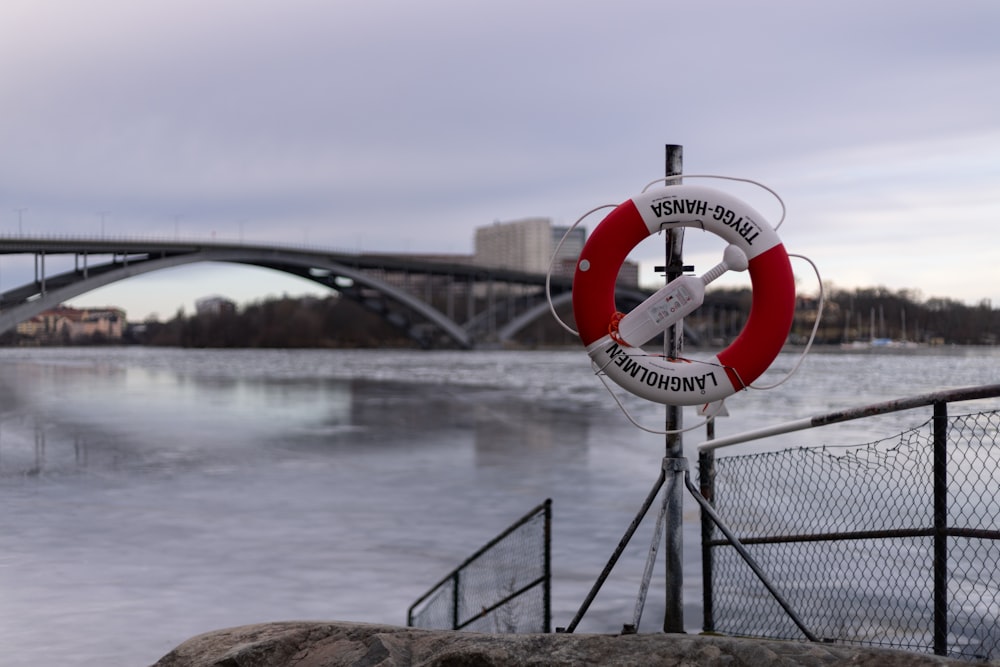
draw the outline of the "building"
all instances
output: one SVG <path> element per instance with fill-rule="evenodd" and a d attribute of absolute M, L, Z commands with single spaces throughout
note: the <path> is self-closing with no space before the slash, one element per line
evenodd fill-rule
<path fill-rule="evenodd" d="M 528 218 L 509 222 L 496 222 L 488 226 L 477 228 L 475 234 L 475 251 L 474 260 L 476 265 L 543 274 L 550 271 L 557 276 L 572 276 L 586 240 L 586 229 L 581 226 L 574 227 L 554 226 L 549 218 Z M 638 287 L 638 264 L 626 261 L 619 275 L 618 281 L 621 286 Z M 558 255 L 552 259 L 557 247 Z"/>
<path fill-rule="evenodd" d="M 213 315 L 232 314 L 236 312 L 236 304 L 232 301 L 224 297 L 215 295 L 199 298 L 195 303 L 195 307 L 197 315 Z"/>
<path fill-rule="evenodd" d="M 572 276 L 575 272 L 575 268 L 583 249 L 586 239 L 586 229 L 580 226 L 574 228 L 554 225 L 551 229 L 552 235 L 552 252 L 556 254 L 556 247 L 558 251 L 552 263 L 552 271 L 554 275 L 563 275 Z"/>
<path fill-rule="evenodd" d="M 42 342 L 75 342 L 99 340 L 122 340 L 126 325 L 126 315 L 124 310 L 115 307 L 78 309 L 61 305 L 43 312 L 18 324 L 15 330 L 20 336 Z"/>
<path fill-rule="evenodd" d="M 112 307 L 97 309 L 85 309 L 82 317 L 72 329 L 71 340 L 102 338 L 109 340 L 120 340 L 123 336 L 126 326 L 126 315 L 124 310 Z"/>
<path fill-rule="evenodd" d="M 528 218 L 520 220 L 502 223 L 498 221 L 491 225 L 475 229 L 475 264 L 481 266 L 506 269 L 531 273 L 544 273 L 548 271 L 554 245 L 552 241 L 553 232 L 550 220 L 546 218 Z"/>
<path fill-rule="evenodd" d="M 639 284 L 639 264 L 627 260 L 622 266 L 617 278 L 617 284 L 621 286 L 638 288 Z"/>

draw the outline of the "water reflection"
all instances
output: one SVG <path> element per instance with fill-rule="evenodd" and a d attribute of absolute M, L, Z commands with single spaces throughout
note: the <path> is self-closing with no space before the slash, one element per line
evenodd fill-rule
<path fill-rule="evenodd" d="M 234 456 L 246 463 L 279 453 L 288 441 L 334 433 L 352 423 L 352 387 L 348 380 L 300 379 L 265 380 L 248 378 L 190 376 L 140 368 L 15 365 L 6 366 L 0 377 L 0 470 L 1 476 L 151 469 L 187 469 Z"/>
<path fill-rule="evenodd" d="M 549 461 L 557 465 L 580 465 L 586 462 L 589 446 L 589 422 L 586 415 L 525 402 L 508 400 L 486 402 L 479 405 L 472 411 L 476 418 L 475 431 L 475 453 L 477 466 L 509 466 L 518 462 L 528 462 L 535 465 L 540 461 Z"/>
<path fill-rule="evenodd" d="M 540 461 L 560 461 L 572 466 L 586 463 L 591 423 L 586 413 L 563 406 L 528 401 L 496 389 L 317 378 L 267 378 L 179 374 L 159 369 L 100 366 L 44 366 L 14 364 L 0 376 L 0 394 L 4 398 L 0 421 L 0 475 L 66 474 L 76 471 L 154 470 L 162 473 L 218 464 L 223 457 L 247 463 L 277 457 L 368 447 L 381 451 L 459 437 L 471 443 L 476 467 L 535 465 Z"/>
<path fill-rule="evenodd" d="M 520 515 L 549 496 L 555 500 L 553 622 L 563 626 L 571 619 L 657 476 L 664 438 L 640 432 L 625 421 L 595 378 L 583 353 L 529 354 L 499 352 L 427 353 L 368 351 L 0 350 L 0 487 L 5 505 L 4 567 L 0 568 L 0 644 L 32 664 L 150 664 L 179 642 L 205 630 L 267 620 L 318 618 L 401 624 L 407 606 L 443 575 Z M 916 393 L 948 374 L 950 384 L 975 384 L 975 376 L 953 378 L 953 361 L 935 367 L 873 359 L 859 385 L 860 360 L 834 354 L 809 360 L 803 376 L 781 391 L 740 393 L 729 407 L 733 416 L 719 424 L 720 436 L 901 393 Z M 614 632 L 630 621 L 653 526 L 648 518 L 581 625 L 579 632 Z M 685 618 L 693 631 L 701 620 L 697 513 L 685 505 Z M 662 613 L 662 565 L 656 565 L 642 630 L 655 630 Z M 632 403 L 643 424 L 662 424 L 663 407 Z M 847 442 L 870 442 L 872 433 L 858 434 Z"/>

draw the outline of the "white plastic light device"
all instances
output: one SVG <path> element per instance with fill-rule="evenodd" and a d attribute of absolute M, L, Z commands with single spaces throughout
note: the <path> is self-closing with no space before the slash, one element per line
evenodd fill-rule
<path fill-rule="evenodd" d="M 698 308 L 704 301 L 705 286 L 730 270 L 740 272 L 745 271 L 748 267 L 748 260 L 744 252 L 736 245 L 728 245 L 723 254 L 723 261 L 700 277 L 684 275 L 677 278 L 658 290 L 620 320 L 617 333 L 620 339 L 630 346 L 635 347 L 641 346 Z"/>

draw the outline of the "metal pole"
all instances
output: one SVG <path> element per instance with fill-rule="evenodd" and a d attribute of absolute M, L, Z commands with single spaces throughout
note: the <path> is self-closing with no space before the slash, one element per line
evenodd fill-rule
<path fill-rule="evenodd" d="M 933 455 L 934 539 L 933 544 L 934 556 L 933 560 L 934 580 L 934 653 L 938 655 L 947 655 L 948 649 L 948 539 L 947 535 L 948 521 L 947 495 L 948 489 L 948 476 L 947 435 L 948 413 L 947 402 L 936 402 L 933 406 Z"/>
<path fill-rule="evenodd" d="M 683 584 L 682 559 L 683 544 L 682 535 L 684 475 L 687 466 L 683 456 L 683 439 L 680 433 L 671 433 L 665 436 L 665 459 L 673 459 L 673 465 L 669 466 L 665 482 L 665 502 L 667 509 L 665 520 L 666 600 L 663 627 L 665 633 L 684 633 L 682 588 Z M 683 237 L 683 228 L 665 231 L 665 270 L 667 283 L 683 274 L 684 268 L 682 255 Z M 665 176 L 679 176 L 666 182 L 669 184 L 680 184 L 683 164 L 683 146 L 668 144 L 665 148 L 666 159 Z M 664 337 L 664 355 L 669 358 L 679 357 L 683 350 L 683 321 L 668 327 Z M 681 407 L 668 405 L 666 409 L 665 427 L 668 432 L 680 430 L 683 426 Z"/>
<path fill-rule="evenodd" d="M 453 576 L 452 605 L 452 630 L 456 630 L 459 628 L 460 614 L 460 570 L 456 569 Z"/>
<path fill-rule="evenodd" d="M 701 518 L 702 583 L 703 615 L 703 632 L 714 632 L 715 628 L 714 619 L 714 600 L 713 596 L 714 574 L 714 555 L 709 544 L 713 537 L 714 525 L 706 512 L 702 510 L 700 514 Z M 714 505 L 715 491 L 715 455 L 713 450 L 704 451 L 698 450 L 700 491 L 702 496 L 710 505 Z M 711 441 L 715 439 L 715 417 L 709 417 L 706 422 L 706 441 Z"/>
<path fill-rule="evenodd" d="M 557 628 L 557 632 L 572 633 L 585 614 L 624 551 L 648 510 L 655 500 L 664 482 L 665 474 L 665 465 L 643 503 L 639 511 L 629 526 L 602 572 L 586 597 L 580 608 L 568 626 L 564 628 Z"/>
<path fill-rule="evenodd" d="M 664 527 L 666 514 L 668 510 L 667 495 L 664 494 L 660 512 L 656 520 L 653 536 L 644 570 L 641 584 L 634 611 L 632 624 L 623 627 L 623 634 L 637 633 L 639 627 L 654 566 Z M 668 464 L 672 465 L 672 461 L 664 460 L 660 480 L 665 479 Z"/>
<path fill-rule="evenodd" d="M 810 642 L 820 642 L 819 638 L 808 629 L 795 611 L 775 587 L 757 563 L 747 551 L 742 543 L 731 531 L 714 510 L 710 503 L 702 496 L 690 480 L 690 475 L 685 476 L 685 482 L 694 499 L 700 504 L 702 509 L 726 537 L 730 543 L 791 619 L 803 633 Z"/>
<path fill-rule="evenodd" d="M 714 525 L 707 513 L 702 509 L 701 516 L 703 611 L 703 632 L 714 632 L 715 628 L 714 617 L 714 598 L 713 594 L 714 574 L 714 556 L 709 543 L 712 539 Z M 715 456 L 714 451 L 699 452 L 699 478 L 701 494 L 709 504 L 714 504 L 715 464 Z M 709 419 L 709 425 L 713 425 L 714 420 Z"/>
<path fill-rule="evenodd" d="M 552 519 L 552 501 L 550 497 L 544 503 L 544 589 L 543 593 L 544 597 L 544 620 L 543 633 L 551 633 L 551 541 L 552 533 L 551 529 Z"/>

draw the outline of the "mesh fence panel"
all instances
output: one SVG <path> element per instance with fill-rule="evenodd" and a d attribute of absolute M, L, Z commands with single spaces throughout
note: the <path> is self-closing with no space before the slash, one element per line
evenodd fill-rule
<path fill-rule="evenodd" d="M 464 629 L 494 633 L 549 632 L 550 541 L 551 503 L 546 501 L 481 549 L 412 606 L 409 615 L 411 626 L 432 629 Z"/>
<path fill-rule="evenodd" d="M 454 607 L 453 603 L 455 588 L 455 580 L 450 578 L 437 586 L 423 601 L 417 611 L 411 611 L 409 625 L 416 627 L 428 629 L 452 629 L 454 621 Z"/>
<path fill-rule="evenodd" d="M 852 447 L 804 448 L 716 459 L 715 464 L 715 508 L 814 634 L 835 641 L 929 651 L 934 648 L 934 420 L 887 439 Z M 947 426 L 947 459 L 948 653 L 957 657 L 979 658 L 1000 656 L 1000 491 L 998 487 L 1000 414 L 992 412 L 948 418 Z M 803 636 L 730 545 L 723 543 L 716 528 L 710 536 L 712 564 L 711 586 L 714 629 L 731 634 L 796 639 Z"/>

